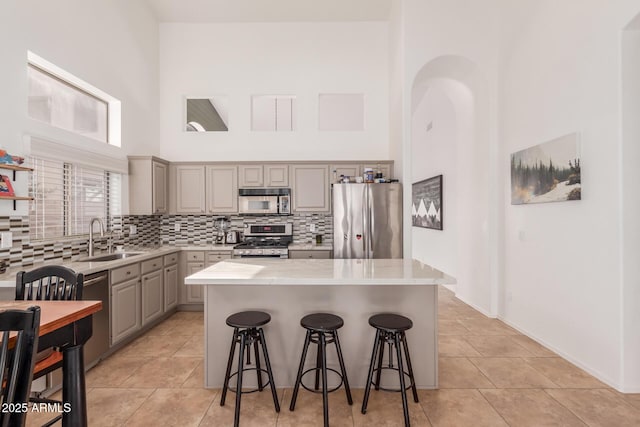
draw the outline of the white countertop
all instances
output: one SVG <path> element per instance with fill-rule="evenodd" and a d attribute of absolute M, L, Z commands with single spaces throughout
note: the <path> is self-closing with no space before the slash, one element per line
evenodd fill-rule
<path fill-rule="evenodd" d="M 62 259 L 58 258 L 43 262 L 39 262 L 29 266 L 24 266 L 10 267 L 4 273 L 0 274 L 0 288 L 5 287 L 15 287 L 16 275 L 19 271 L 28 271 L 46 265 L 62 265 L 85 275 L 115 268 L 149 259 L 182 250 L 181 247 L 164 246 L 157 248 L 147 248 L 139 249 L 129 248 L 124 252 L 137 252 L 142 254 L 124 259 L 119 259 L 110 261 L 92 262 L 82 262 L 77 260 L 88 256 L 85 254 L 80 255 L 71 259 Z M 106 253 L 95 254 L 98 255 L 106 255 Z"/>
<path fill-rule="evenodd" d="M 361 285 L 426 285 L 453 284 L 457 281 L 452 277 L 430 266 L 415 260 L 402 259 L 272 259 L 236 259 L 220 262 L 185 278 L 186 285 Z"/>

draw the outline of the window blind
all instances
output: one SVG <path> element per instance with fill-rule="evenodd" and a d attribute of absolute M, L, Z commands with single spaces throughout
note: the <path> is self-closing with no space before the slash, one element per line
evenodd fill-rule
<path fill-rule="evenodd" d="M 34 170 L 30 175 L 29 192 L 33 199 L 30 203 L 29 214 L 31 240 L 48 240 L 68 236 L 76 236 L 88 234 L 90 221 L 94 217 L 101 218 L 107 229 L 114 215 L 121 215 L 121 197 L 122 177 L 120 173 L 59 160 L 40 157 L 30 157 L 30 162 Z"/>

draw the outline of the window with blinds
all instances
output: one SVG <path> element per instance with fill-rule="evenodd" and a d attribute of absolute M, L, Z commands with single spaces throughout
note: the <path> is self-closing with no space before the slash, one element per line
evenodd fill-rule
<path fill-rule="evenodd" d="M 30 203 L 29 214 L 31 240 L 48 240 L 62 237 L 88 234 L 90 221 L 94 217 L 101 218 L 107 228 L 113 217 L 121 214 L 121 191 L 122 175 L 118 173 L 64 161 L 35 157 L 30 157 L 31 163 L 34 170 L 30 175 L 29 192 L 33 199 Z"/>

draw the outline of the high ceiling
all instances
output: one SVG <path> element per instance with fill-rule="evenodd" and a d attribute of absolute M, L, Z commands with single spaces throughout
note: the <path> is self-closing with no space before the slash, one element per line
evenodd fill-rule
<path fill-rule="evenodd" d="M 389 19 L 391 0 L 146 0 L 156 15 L 159 22 L 185 22 L 189 23 L 222 22 L 301 22 L 354 21 L 385 21 Z"/>

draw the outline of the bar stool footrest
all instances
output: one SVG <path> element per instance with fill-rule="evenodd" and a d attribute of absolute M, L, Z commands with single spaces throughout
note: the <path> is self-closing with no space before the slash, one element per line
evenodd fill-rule
<path fill-rule="evenodd" d="M 261 392 L 272 383 L 268 380 L 263 385 L 262 389 L 258 388 L 247 390 L 241 391 L 241 394 L 247 394 L 257 392 Z M 237 388 L 230 385 L 226 389 L 234 393 L 237 393 Z M 257 368 L 243 368 L 243 373 L 247 371 L 257 371 Z M 261 367 L 260 372 L 268 375 L 268 370 Z M 229 376 L 229 380 L 238 374 L 238 370 Z"/>
<path fill-rule="evenodd" d="M 400 388 L 388 388 L 380 386 L 376 383 L 375 379 L 372 379 L 371 383 L 375 388 L 377 390 L 381 390 L 391 392 L 402 392 L 403 390 Z M 406 371 L 403 370 L 403 375 L 409 379 L 409 385 L 405 386 L 404 391 L 407 391 L 412 389 L 411 378 L 410 374 Z M 380 370 L 390 370 L 399 371 L 398 367 L 383 366 Z M 374 368 L 373 371 L 374 375 L 378 370 L 378 368 Z M 375 378 L 375 374 L 374 376 L 373 378 Z"/>
<path fill-rule="evenodd" d="M 308 391 L 315 393 L 323 393 L 322 388 L 315 390 L 315 388 L 310 388 L 304 384 L 303 379 L 305 375 L 311 372 L 319 371 L 323 368 L 319 367 L 313 367 L 315 368 L 310 368 L 304 371 L 301 376 L 300 385 Z M 344 381 L 342 376 L 339 371 L 335 369 L 326 367 L 326 370 L 333 372 L 340 378 L 340 383 L 336 386 L 330 389 L 326 389 L 328 393 L 336 391 L 343 385 Z"/>

